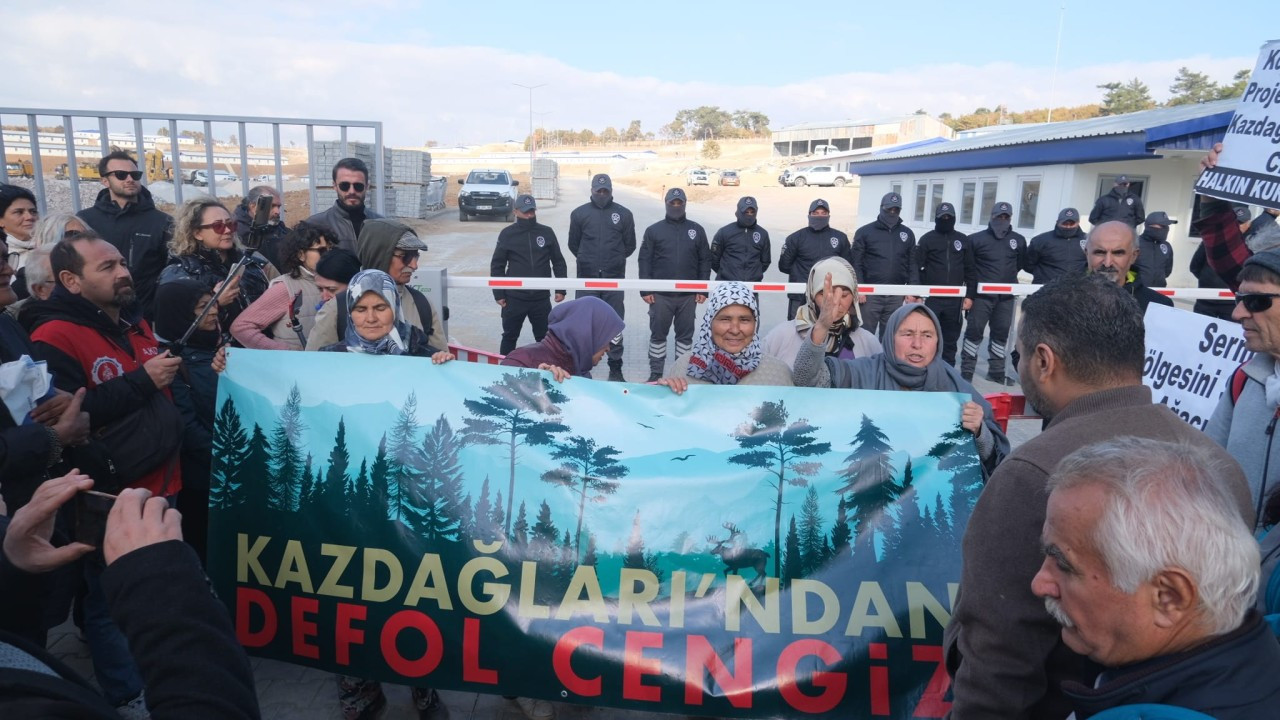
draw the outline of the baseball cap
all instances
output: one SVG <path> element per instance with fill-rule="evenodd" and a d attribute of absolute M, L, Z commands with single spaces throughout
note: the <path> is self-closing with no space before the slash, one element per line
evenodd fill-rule
<path fill-rule="evenodd" d="M 749 209 L 754 209 L 758 210 L 758 204 L 755 198 L 751 196 L 744 196 L 739 200 L 738 209 L 740 212 Z"/>
<path fill-rule="evenodd" d="M 593 177 L 591 186 L 593 192 L 601 189 L 612 190 L 612 184 L 610 175 L 601 173 L 603 174 L 598 174 Z"/>
<path fill-rule="evenodd" d="M 896 208 L 902 209 L 902 200 L 900 195 L 894 191 L 883 195 L 880 205 L 881 209 Z"/>
<path fill-rule="evenodd" d="M 1242 224 L 1251 221 L 1252 217 L 1250 209 L 1246 206 L 1241 205 L 1234 208 L 1234 212 L 1238 223 Z"/>
<path fill-rule="evenodd" d="M 1000 215 L 1008 215 L 1012 216 L 1012 206 L 1006 202 L 997 202 L 993 208 L 990 217 L 993 219 Z"/>
<path fill-rule="evenodd" d="M 515 205 L 515 209 L 524 212 L 529 212 L 536 209 L 536 200 L 532 195 L 526 194 L 520 194 L 516 200 Z"/>
<path fill-rule="evenodd" d="M 829 204 L 824 200 L 819 198 L 812 202 L 809 208 L 809 215 L 819 208 L 824 209 L 830 212 Z"/>
<path fill-rule="evenodd" d="M 1115 180 L 1115 184 L 1129 184 L 1130 182 L 1126 175 L 1118 175 Z"/>
<path fill-rule="evenodd" d="M 945 215 L 949 215 L 955 217 L 956 215 L 954 207 L 951 203 L 944 202 L 939 205 L 935 213 L 935 218 L 939 218 Z"/>
<path fill-rule="evenodd" d="M 685 192 L 680 188 L 673 188 L 668 189 L 663 202 L 668 203 L 677 200 L 687 203 L 687 198 Z"/>
<path fill-rule="evenodd" d="M 1060 211 L 1057 220 L 1058 224 L 1068 221 L 1073 221 L 1078 223 L 1080 219 L 1078 210 L 1075 208 L 1065 208 Z"/>
<path fill-rule="evenodd" d="M 1162 211 L 1158 211 L 1148 214 L 1144 221 L 1144 225 L 1153 225 L 1168 226 L 1173 224 L 1177 224 L 1177 220 L 1170 219 L 1166 212 Z"/>

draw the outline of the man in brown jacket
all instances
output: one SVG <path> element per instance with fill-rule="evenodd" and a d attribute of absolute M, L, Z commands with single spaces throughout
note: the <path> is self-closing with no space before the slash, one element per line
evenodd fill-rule
<path fill-rule="evenodd" d="M 954 682 L 950 719 L 1051 720 L 1066 718 L 1072 711 L 1059 686 L 1066 679 L 1091 684 L 1101 668 L 1063 645 L 1060 627 L 1031 590 L 1031 581 L 1044 561 L 1040 535 L 1046 517 L 1046 480 L 1063 457 L 1086 445 L 1124 435 L 1197 445 L 1224 462 L 1231 471 L 1220 478 L 1237 500 L 1243 522 L 1253 528 L 1253 510 L 1243 472 L 1227 453 L 1164 406 L 1153 404 L 1151 391 L 1141 384 L 1145 334 L 1142 315 L 1135 301 L 1120 287 L 1095 275 L 1062 277 L 1026 299 L 1018 339 L 1020 379 L 1028 401 L 1050 421 L 1044 432 L 1016 449 L 992 474 L 971 516 L 963 542 L 963 566 L 960 588 L 945 639 L 947 665 Z"/>

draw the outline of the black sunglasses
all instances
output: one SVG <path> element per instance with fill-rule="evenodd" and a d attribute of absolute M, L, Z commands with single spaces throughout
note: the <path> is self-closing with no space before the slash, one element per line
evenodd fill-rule
<path fill-rule="evenodd" d="M 1244 308 L 1251 313 L 1259 313 L 1264 312 L 1272 307 L 1274 298 L 1280 298 L 1280 294 L 1274 293 L 1236 293 L 1235 297 L 1237 303 L 1243 304 Z"/>
<path fill-rule="evenodd" d="M 120 181 L 123 181 L 128 178 L 138 182 L 142 176 L 142 172 L 137 170 L 131 171 L 116 170 L 114 171 L 109 171 L 105 174 Z"/>
<path fill-rule="evenodd" d="M 356 192 L 364 192 L 367 184 L 360 182 L 353 182 L 344 181 L 337 184 L 339 191 L 346 192 L 354 188 Z"/>

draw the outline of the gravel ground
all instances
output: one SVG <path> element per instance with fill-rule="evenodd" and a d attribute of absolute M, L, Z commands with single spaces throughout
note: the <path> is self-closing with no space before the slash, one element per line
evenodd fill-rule
<path fill-rule="evenodd" d="M 59 180 L 52 177 L 45 177 L 44 187 L 46 198 L 46 205 L 45 214 L 60 212 L 73 212 L 71 184 L 71 180 Z M 100 181 L 81 181 L 79 185 L 82 208 L 91 206 L 95 202 L 97 194 L 102 188 Z M 8 182 L 13 185 L 26 188 L 35 193 L 35 180 L 26 178 L 9 178 Z"/>

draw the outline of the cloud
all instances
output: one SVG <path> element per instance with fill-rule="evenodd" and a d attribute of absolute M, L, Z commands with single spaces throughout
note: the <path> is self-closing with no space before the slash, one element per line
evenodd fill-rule
<path fill-rule="evenodd" d="M 1254 62 L 1251 56 L 1217 58 L 1201 55 L 1160 62 L 1098 64 L 1062 71 L 1052 89 L 1050 67 L 1004 63 L 971 64 L 964 62 L 908 67 L 892 72 L 832 73 L 778 85 L 677 82 L 574 67 L 554 58 L 487 47 L 448 47 L 446 33 L 421 33 L 421 43 L 378 41 L 371 20 L 345 17 L 339 21 L 312 3 L 282 2 L 265 11 L 233 6 L 203 34 L 189 32 L 203 20 L 189 17 L 176 29 L 169 15 L 146 3 L 121 1 L 107 15 L 94 4 L 5 8 L 5 25 L 25 29 L 10 35 L 6 55 L 28 82 L 9 84 L 6 101 L 14 106 L 103 110 L 381 120 L 390 145 L 418 145 L 430 139 L 445 143 L 524 139 L 529 123 L 528 92 L 511 83 L 547 84 L 534 91 L 533 107 L 547 127 L 600 129 L 640 119 L 645 130 L 655 131 L 680 109 L 707 105 L 764 111 L 774 128 L 811 120 L 882 117 L 924 110 L 957 114 L 1002 104 L 1013 110 L 1099 101 L 1098 84 L 1138 77 L 1162 100 L 1179 66 L 1186 65 L 1222 82 Z M 380 0 L 382 9 L 406 7 L 395 0 Z M 317 131 L 317 138 L 333 137 L 333 132 Z"/>

